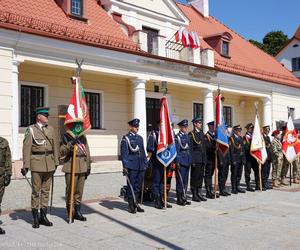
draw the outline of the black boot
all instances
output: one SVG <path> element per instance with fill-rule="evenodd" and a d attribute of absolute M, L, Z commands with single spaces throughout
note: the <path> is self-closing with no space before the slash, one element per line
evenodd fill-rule
<path fill-rule="evenodd" d="M 247 186 L 246 190 L 250 192 L 254 192 L 255 190 L 251 187 L 250 182 L 247 182 L 246 185 Z"/>
<path fill-rule="evenodd" d="M 187 196 L 185 192 L 185 196 L 184 193 L 182 193 L 182 199 L 186 206 L 187 205 L 191 205 L 191 202 L 187 200 Z"/>
<path fill-rule="evenodd" d="M 39 222 L 38 213 L 38 209 L 32 209 L 33 222 L 32 225 L 33 228 L 39 228 Z"/>
<path fill-rule="evenodd" d="M 199 202 L 201 201 L 198 195 L 197 190 L 198 189 L 193 188 L 191 189 L 192 193 L 192 201 Z"/>
<path fill-rule="evenodd" d="M 131 213 L 135 214 L 136 213 L 136 209 L 133 198 L 128 198 L 128 212 Z"/>
<path fill-rule="evenodd" d="M 142 209 L 138 203 L 136 207 L 138 213 L 139 212 L 144 212 L 144 211 L 143 207 Z"/>
<path fill-rule="evenodd" d="M 236 189 L 238 193 L 245 193 L 246 192 L 243 188 L 242 190 L 238 184 Z"/>
<path fill-rule="evenodd" d="M 160 199 L 163 209 L 165 206 L 164 199 L 162 195 L 161 194 Z M 166 207 L 168 208 L 172 208 L 172 205 L 167 202 Z M 167 195 L 167 197 L 168 197 L 168 196 Z"/>
<path fill-rule="evenodd" d="M 74 205 L 75 211 L 74 215 L 74 219 L 82 221 L 86 221 L 87 220 L 86 217 L 83 216 L 81 212 L 81 204 L 76 204 L 78 205 Z"/>
<path fill-rule="evenodd" d="M 160 196 L 156 195 L 154 195 L 154 207 L 158 209 L 163 209 L 163 206 L 162 205 Z"/>
<path fill-rule="evenodd" d="M 197 188 L 197 192 L 198 198 L 202 201 L 207 201 L 207 200 L 201 193 L 201 188 Z"/>
<path fill-rule="evenodd" d="M 236 187 L 236 185 L 233 181 L 231 184 L 231 193 L 234 194 L 238 194 Z"/>
<path fill-rule="evenodd" d="M 5 234 L 5 230 L 0 227 L 0 235 L 1 235 Z"/>
<path fill-rule="evenodd" d="M 69 223 L 70 213 L 70 205 L 68 205 L 70 204 L 66 205 L 67 214 L 68 216 L 67 220 Z M 74 221 L 74 212 L 72 208 L 72 216 L 71 223 L 75 222 Z"/>
<path fill-rule="evenodd" d="M 40 217 L 39 224 L 47 226 L 53 226 L 53 223 L 49 221 L 47 217 L 46 218 L 47 212 L 47 208 L 41 208 L 40 211 Z"/>
<path fill-rule="evenodd" d="M 177 204 L 181 206 L 185 206 L 185 203 L 183 199 L 182 200 L 182 195 L 184 194 L 180 193 L 177 193 Z"/>

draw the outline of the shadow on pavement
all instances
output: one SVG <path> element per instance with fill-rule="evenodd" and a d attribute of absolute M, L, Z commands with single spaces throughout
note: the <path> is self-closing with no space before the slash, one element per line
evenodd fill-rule
<path fill-rule="evenodd" d="M 123 201 L 107 200 L 102 200 L 99 202 L 99 206 L 100 205 L 106 208 L 111 210 L 118 209 L 125 211 L 127 211 L 127 203 Z"/>
<path fill-rule="evenodd" d="M 129 224 L 123 221 L 119 220 L 114 217 L 110 216 L 99 211 L 93 209 L 84 204 L 82 204 L 82 212 L 85 214 L 94 213 L 98 214 L 103 217 L 108 219 L 134 232 L 150 239 L 159 243 L 171 249 L 182 250 L 184 249 L 172 243 L 161 238 L 143 230 Z M 127 209 L 127 203 L 123 202 L 111 201 L 113 203 L 123 203 Z M 107 201 L 103 204 L 109 204 Z M 102 205 L 101 203 L 98 204 Z M 119 205 L 121 204 L 116 204 Z"/>

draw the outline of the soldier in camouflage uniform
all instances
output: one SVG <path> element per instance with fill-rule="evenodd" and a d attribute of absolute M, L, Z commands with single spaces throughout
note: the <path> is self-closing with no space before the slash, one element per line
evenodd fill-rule
<path fill-rule="evenodd" d="M 280 187 L 281 176 L 283 160 L 284 154 L 283 156 L 281 140 L 281 135 L 279 130 L 274 130 L 276 131 L 273 131 L 272 135 L 274 138 L 271 144 L 272 172 L 273 187 Z"/>
<path fill-rule="evenodd" d="M 2 199 L 4 194 L 5 188 L 6 187 L 10 184 L 11 178 L 11 172 L 12 168 L 11 155 L 10 149 L 7 140 L 2 137 L 0 137 L 0 215 L 1 213 L 1 207 Z M 0 226 L 0 234 L 5 234 L 5 232 Z"/>
<path fill-rule="evenodd" d="M 25 176 L 30 168 L 31 172 L 32 190 L 31 201 L 33 220 L 32 228 L 39 228 L 39 225 L 52 226 L 53 224 L 46 218 L 51 182 L 56 168 L 59 164 L 59 152 L 56 135 L 53 128 L 48 125 L 49 107 L 41 107 L 36 109 L 36 124 L 31 125 L 27 128 L 23 142 L 23 167 L 21 170 L 22 175 Z M 38 213 L 40 207 L 40 218 Z"/>

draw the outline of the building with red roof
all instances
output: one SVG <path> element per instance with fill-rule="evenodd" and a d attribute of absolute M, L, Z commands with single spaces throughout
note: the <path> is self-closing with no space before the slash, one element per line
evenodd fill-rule
<path fill-rule="evenodd" d="M 153 129 L 159 116 L 159 101 L 163 94 L 167 93 L 173 123 L 198 116 L 202 117 L 204 125 L 214 119 L 214 98 L 219 86 L 225 99 L 223 108 L 225 121 L 230 128 L 237 123 L 244 125 L 254 120 L 255 114 L 254 102 L 258 104 L 261 123 L 275 128 L 279 121 L 287 119 L 287 105 L 295 118 L 300 116 L 300 80 L 273 58 L 251 44 L 234 31 L 209 14 L 209 0 L 194 0 L 187 4 L 181 4 L 171 0 L 46 0 L 32 1 L 0 0 L 0 82 L 1 86 L 0 127 L 0 135 L 6 137 L 10 142 L 16 167 L 21 163 L 22 153 L 22 142 L 26 126 L 34 122 L 33 110 L 38 106 L 50 106 L 50 123 L 61 133 L 63 129 L 63 116 L 72 92 L 72 86 L 69 79 L 74 75 L 76 66 L 75 59 L 84 59 L 81 75 L 87 98 L 91 120 L 92 128 L 87 134 L 94 162 L 112 161 L 117 162 L 119 153 L 119 140 L 126 131 L 126 122 L 135 116 L 141 120 L 140 133 L 146 141 L 148 131 Z"/>

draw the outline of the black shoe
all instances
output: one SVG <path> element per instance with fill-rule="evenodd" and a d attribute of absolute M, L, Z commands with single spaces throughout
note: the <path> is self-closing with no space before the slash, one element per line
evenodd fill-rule
<path fill-rule="evenodd" d="M 206 198 L 210 199 L 214 199 L 214 196 L 212 192 L 208 191 L 206 193 Z"/>
<path fill-rule="evenodd" d="M 4 235 L 5 234 L 5 230 L 0 227 L 0 235 Z"/>
<path fill-rule="evenodd" d="M 245 193 L 246 191 L 245 190 L 240 188 L 241 187 L 237 187 L 237 189 L 236 189 L 238 193 Z"/>
<path fill-rule="evenodd" d="M 155 195 L 154 200 L 154 207 L 158 209 L 163 209 L 163 206 L 160 196 Z"/>
<path fill-rule="evenodd" d="M 88 219 L 82 215 L 81 210 L 81 205 L 79 204 L 76 205 L 74 205 L 75 211 L 74 215 L 74 219 L 82 221 L 86 221 Z"/>
<path fill-rule="evenodd" d="M 47 212 L 47 208 L 43 208 L 41 209 L 40 210 L 40 218 L 39 223 L 40 225 L 49 226 L 49 227 L 54 225 L 53 224 L 53 223 L 49 221 L 47 217 L 46 218 Z"/>
<path fill-rule="evenodd" d="M 219 194 L 221 195 L 219 196 L 222 196 L 227 197 L 228 195 L 225 191 L 221 191 Z"/>
<path fill-rule="evenodd" d="M 144 212 L 144 209 L 139 206 L 139 204 L 138 203 L 136 208 L 138 213 L 139 212 Z"/>
<path fill-rule="evenodd" d="M 238 191 L 236 189 L 232 189 L 231 193 L 234 194 L 238 194 Z"/>
<path fill-rule="evenodd" d="M 183 199 L 182 198 L 182 194 L 181 193 L 177 193 L 177 202 L 176 203 L 181 206 L 185 206 L 186 205 Z"/>
<path fill-rule="evenodd" d="M 37 209 L 32 209 L 33 220 L 32 227 L 35 228 L 39 228 L 39 224 L 38 211 Z"/>
<path fill-rule="evenodd" d="M 227 194 L 227 196 L 231 196 L 231 193 L 230 193 L 226 191 L 223 192 Z"/>
<path fill-rule="evenodd" d="M 255 192 L 255 191 L 251 186 L 247 186 L 246 190 L 250 192 Z"/>
<path fill-rule="evenodd" d="M 128 201 L 128 212 L 134 214 L 136 213 L 136 208 L 134 202 L 132 198 L 129 198 Z"/>
<path fill-rule="evenodd" d="M 195 189 L 190 190 L 192 191 L 192 201 L 199 202 L 201 201 L 197 193 L 197 190 Z"/>

